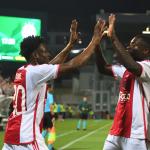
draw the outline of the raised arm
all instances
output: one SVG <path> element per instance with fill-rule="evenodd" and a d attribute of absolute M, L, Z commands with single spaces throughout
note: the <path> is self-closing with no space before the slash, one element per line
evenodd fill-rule
<path fill-rule="evenodd" d="M 99 72 L 106 75 L 110 75 L 113 76 L 113 74 L 111 70 L 112 70 L 111 67 L 112 66 L 106 63 L 108 62 L 106 62 L 101 50 L 100 46 L 98 45 L 97 45 L 95 50 L 95 54 L 97 67 Z"/>
<path fill-rule="evenodd" d="M 78 38 L 77 28 L 78 24 L 79 23 L 75 20 L 73 20 L 71 24 L 70 31 L 70 38 L 68 43 L 66 47 L 57 55 L 55 55 L 57 56 L 48 63 L 53 64 L 59 64 L 63 63 L 66 59 L 69 53 L 73 47 L 76 42 Z"/>
<path fill-rule="evenodd" d="M 137 76 L 139 76 L 141 73 L 141 66 L 134 60 L 126 49 L 119 40 L 115 32 L 115 31 L 114 27 L 116 18 L 114 14 L 111 14 L 109 17 L 109 25 L 108 32 L 107 34 L 109 38 L 110 36 L 110 40 L 111 39 L 116 51 L 121 64 L 125 66 L 127 69 L 128 70 Z"/>
<path fill-rule="evenodd" d="M 100 43 L 102 36 L 103 30 L 105 25 L 105 21 L 101 19 L 99 19 L 99 20 L 95 26 L 93 36 L 91 41 L 87 47 L 88 48 L 85 48 L 83 52 L 68 62 L 60 65 L 60 74 L 64 72 L 69 71 L 72 69 L 74 69 L 81 66 L 86 62 L 87 62 L 87 61 L 94 52 L 94 50 L 99 43 Z"/>

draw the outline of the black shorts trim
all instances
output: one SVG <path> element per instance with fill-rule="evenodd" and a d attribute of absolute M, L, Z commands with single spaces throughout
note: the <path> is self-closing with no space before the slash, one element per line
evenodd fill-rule
<path fill-rule="evenodd" d="M 52 128 L 53 126 L 52 119 L 53 117 L 50 112 L 45 112 L 44 114 L 43 125 L 44 130 L 45 129 Z"/>

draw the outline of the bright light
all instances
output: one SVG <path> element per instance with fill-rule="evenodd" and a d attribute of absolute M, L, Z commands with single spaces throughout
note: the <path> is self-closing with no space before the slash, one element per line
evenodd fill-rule
<path fill-rule="evenodd" d="M 35 36 L 36 36 L 37 32 L 36 34 L 36 29 L 34 25 L 35 24 L 30 23 L 26 23 L 22 28 L 22 29 L 21 33 L 23 38 L 25 38 L 32 35 Z"/>
<path fill-rule="evenodd" d="M 150 34 L 150 27 L 147 27 L 145 31 L 142 31 L 143 34 Z"/>
<path fill-rule="evenodd" d="M 84 49 L 75 49 L 70 52 L 76 54 L 82 51 Z"/>

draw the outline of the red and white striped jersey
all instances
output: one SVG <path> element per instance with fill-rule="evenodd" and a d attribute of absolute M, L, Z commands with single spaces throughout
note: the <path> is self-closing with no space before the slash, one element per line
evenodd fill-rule
<path fill-rule="evenodd" d="M 150 131 L 149 133 L 150 127 L 150 115 L 149 111 L 150 103 L 150 61 L 144 60 L 146 61 L 138 62 L 141 66 L 142 67 L 142 71 L 141 76 L 137 78 L 137 77 L 127 70 L 126 69 L 125 67 L 117 65 L 113 65 L 112 68 L 115 78 L 121 78 L 120 85 L 120 89 L 118 102 L 114 119 L 114 122 L 110 131 L 110 135 L 120 136 L 128 138 L 130 138 L 145 139 L 150 138 Z"/>
<path fill-rule="evenodd" d="M 36 140 L 36 136 L 40 131 L 40 124 L 42 120 L 44 111 L 44 105 L 46 97 L 45 98 L 47 90 L 46 83 L 48 80 L 52 80 L 56 78 L 58 74 L 59 65 L 44 64 L 42 65 L 34 65 L 36 66 L 30 65 L 24 66 L 20 68 L 17 70 L 14 82 L 14 86 L 15 92 L 13 100 L 13 108 L 14 108 L 13 112 L 10 116 L 7 123 L 5 135 L 4 142 L 10 144 L 27 144 L 31 143 Z"/>

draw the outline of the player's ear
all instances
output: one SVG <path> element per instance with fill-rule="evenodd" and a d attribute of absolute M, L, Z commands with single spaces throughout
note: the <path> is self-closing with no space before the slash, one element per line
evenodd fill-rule
<path fill-rule="evenodd" d="M 38 60 L 39 56 L 37 52 L 36 51 L 32 53 L 30 59 L 31 62 L 35 64 L 38 64 Z"/>
<path fill-rule="evenodd" d="M 39 56 L 37 52 L 36 51 L 32 53 L 32 58 L 37 59 Z"/>

